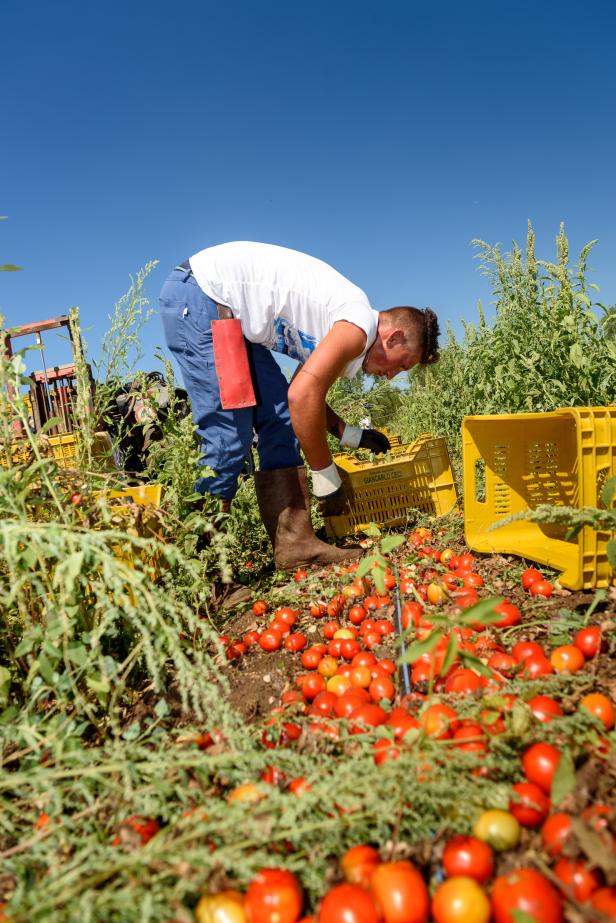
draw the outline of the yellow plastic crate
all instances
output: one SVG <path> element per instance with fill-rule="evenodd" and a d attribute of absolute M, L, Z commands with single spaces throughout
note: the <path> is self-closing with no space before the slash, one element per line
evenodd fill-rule
<path fill-rule="evenodd" d="M 513 514 L 544 504 L 577 507 L 601 507 L 601 491 L 607 479 L 616 474 L 616 407 L 563 408 L 553 412 L 465 417 L 462 424 L 465 537 L 470 549 L 482 552 L 515 554 L 562 571 L 559 582 L 571 589 L 605 587 L 616 581 L 607 559 L 606 546 L 612 534 L 584 527 L 574 539 L 566 540 L 568 527 L 534 523 L 524 520 L 514 522 L 490 532 L 489 527 Z"/>
<path fill-rule="evenodd" d="M 47 450 L 52 456 L 58 467 L 65 469 L 75 468 L 77 455 L 78 433 L 73 433 L 50 436 L 37 436 L 41 452 L 44 456 Z M 95 433 L 92 453 L 98 458 L 108 457 L 110 468 L 116 467 L 113 458 L 113 444 L 109 433 L 102 431 Z M 34 455 L 28 439 L 21 439 L 13 442 L 11 455 L 13 464 L 18 465 L 26 465 L 34 461 Z M 6 466 L 6 456 L 0 458 L 0 464 Z"/>
<path fill-rule="evenodd" d="M 122 503 L 113 503 L 114 500 L 128 500 L 140 506 L 149 507 L 156 507 L 160 506 L 163 488 L 161 484 L 149 484 L 99 492 L 110 502 L 116 512 L 121 511 Z M 141 537 L 160 537 L 160 521 L 154 516 L 144 515 L 138 531 Z M 144 563 L 146 571 L 152 581 L 156 581 L 161 571 L 160 555 L 156 553 L 151 557 L 142 552 L 140 556 Z M 115 557 L 132 567 L 134 562 L 132 546 L 128 544 L 126 547 L 116 546 L 114 550 Z"/>
<path fill-rule="evenodd" d="M 446 514 L 455 506 L 457 499 L 454 479 L 445 438 L 423 434 L 411 444 L 393 444 L 389 458 L 362 462 L 347 454 L 335 454 L 334 459 L 343 482 L 348 500 L 348 508 L 344 515 L 325 518 L 326 535 L 335 538 L 363 531 L 371 522 L 385 528 L 406 523 L 408 510 L 417 510 L 437 516 Z"/>

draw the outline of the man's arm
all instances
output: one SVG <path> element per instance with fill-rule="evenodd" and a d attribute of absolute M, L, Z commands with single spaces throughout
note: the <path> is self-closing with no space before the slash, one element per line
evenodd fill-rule
<path fill-rule="evenodd" d="M 288 393 L 289 406 L 292 424 L 309 466 L 314 470 L 322 470 L 331 465 L 332 461 L 326 439 L 326 430 L 331 426 L 339 430 L 340 418 L 325 405 L 328 390 L 350 362 L 363 352 L 366 342 L 366 333 L 355 325 L 347 321 L 338 321 L 293 378 Z"/>

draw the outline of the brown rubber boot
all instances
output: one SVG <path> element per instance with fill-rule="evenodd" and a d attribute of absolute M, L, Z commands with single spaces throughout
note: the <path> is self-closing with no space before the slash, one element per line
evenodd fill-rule
<path fill-rule="evenodd" d="M 304 564 L 335 564 L 358 559 L 363 553 L 362 549 L 345 549 L 330 545 L 319 540 L 314 533 L 310 517 L 310 505 L 307 484 L 306 470 L 304 466 L 255 472 L 254 477 L 259 509 L 274 550 L 274 557 L 277 567 L 286 568 Z"/>

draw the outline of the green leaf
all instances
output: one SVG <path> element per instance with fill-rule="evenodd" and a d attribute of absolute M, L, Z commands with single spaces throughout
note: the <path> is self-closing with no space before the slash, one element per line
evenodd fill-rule
<path fill-rule="evenodd" d="M 464 650 L 459 650 L 458 653 L 460 659 L 463 665 L 474 670 L 482 675 L 488 677 L 492 676 L 491 670 L 477 657 Z"/>
<path fill-rule="evenodd" d="M 354 574 L 355 578 L 359 578 L 365 576 L 372 568 L 372 558 L 368 557 L 364 557 L 359 563 L 358 567 Z"/>
<path fill-rule="evenodd" d="M 442 666 L 440 671 L 441 675 L 445 676 L 453 663 L 458 649 L 458 642 L 455 633 L 451 632 Z"/>
<path fill-rule="evenodd" d="M 8 264 L 0 264 L 0 271 L 8 272 L 12 272 L 21 271 L 22 267 L 10 263 Z"/>
<path fill-rule="evenodd" d="M 88 662 L 88 652 L 84 645 L 76 641 L 68 643 L 68 655 L 71 661 L 81 668 Z"/>
<path fill-rule="evenodd" d="M 372 574 L 376 587 L 382 596 L 385 592 L 385 570 L 381 567 L 374 567 Z"/>
<path fill-rule="evenodd" d="M 38 671 L 48 685 L 54 685 L 54 670 L 51 665 L 45 654 L 41 652 L 33 665 L 38 664 Z"/>
<path fill-rule="evenodd" d="M 167 717 L 170 713 L 169 707 L 165 699 L 161 697 L 158 701 L 154 708 L 154 712 L 159 718 L 163 718 Z"/>
<path fill-rule="evenodd" d="M 570 348 L 569 353 L 569 357 L 572 364 L 575 368 L 581 369 L 588 365 L 587 355 L 586 357 L 583 346 L 578 342 L 574 342 Z"/>
<path fill-rule="evenodd" d="M 387 554 L 395 548 L 403 544 L 405 540 L 403 536 L 397 535 L 388 535 L 382 540 L 380 544 L 381 550 L 383 554 Z"/>
<path fill-rule="evenodd" d="M 601 497 L 603 504 L 607 507 L 609 507 L 616 493 L 616 476 L 615 476 L 608 479 L 605 484 L 602 491 Z"/>
<path fill-rule="evenodd" d="M 476 622 L 487 624 L 498 621 L 502 618 L 502 614 L 495 611 L 497 605 L 504 601 L 504 597 L 495 597 L 482 600 L 466 609 L 458 617 L 458 621 L 464 625 L 470 624 Z"/>
<path fill-rule="evenodd" d="M 537 918 L 525 911 L 517 909 L 512 909 L 512 916 L 515 923 L 538 923 Z"/>
<path fill-rule="evenodd" d="M 607 554 L 607 558 L 610 565 L 612 569 L 616 571 L 616 539 L 611 539 L 607 544 L 606 550 Z"/>
<path fill-rule="evenodd" d="M 63 421 L 60 417 L 56 416 L 51 418 L 43 424 L 39 431 L 40 433 L 45 434 L 55 427 L 61 425 Z"/>
<path fill-rule="evenodd" d="M 575 767 L 572 755 L 568 748 L 561 749 L 561 756 L 552 780 L 551 791 L 551 800 L 554 805 L 558 804 L 575 788 L 576 778 Z"/>
<path fill-rule="evenodd" d="M 443 633 L 439 631 L 432 631 L 428 636 L 420 641 L 414 642 L 409 648 L 403 658 L 399 659 L 399 663 L 412 663 L 424 654 L 433 650 L 437 645 Z"/>
<path fill-rule="evenodd" d="M 34 644 L 34 639 L 31 637 L 27 637 L 22 639 L 17 646 L 15 650 L 15 656 L 20 657 L 28 653 L 33 650 Z"/>
<path fill-rule="evenodd" d="M 8 702 L 9 691 L 11 682 L 11 676 L 10 672 L 6 667 L 0 666 L 0 708 L 4 708 Z"/>
<path fill-rule="evenodd" d="M 363 531 L 367 536 L 372 537 L 378 538 L 382 534 L 381 531 L 375 523 L 370 523 Z"/>

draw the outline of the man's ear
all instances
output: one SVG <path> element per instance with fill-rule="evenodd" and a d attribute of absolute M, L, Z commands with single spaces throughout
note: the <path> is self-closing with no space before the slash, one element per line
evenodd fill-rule
<path fill-rule="evenodd" d="M 385 338 L 385 344 L 387 348 L 392 348 L 398 345 L 404 345 L 406 338 L 404 332 L 401 328 L 394 328 L 388 332 Z"/>

